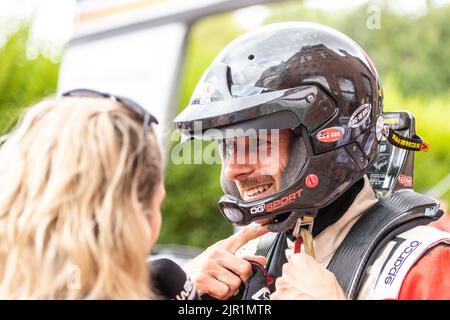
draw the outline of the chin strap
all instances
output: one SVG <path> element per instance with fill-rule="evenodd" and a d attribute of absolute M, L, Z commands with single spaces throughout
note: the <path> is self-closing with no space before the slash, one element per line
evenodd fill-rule
<path fill-rule="evenodd" d="M 314 218 L 310 216 L 305 216 L 298 219 L 294 228 L 293 233 L 294 237 L 296 237 L 294 253 L 302 253 L 302 245 L 304 249 L 303 251 L 307 254 L 314 258 L 315 258 L 313 243 L 312 229 L 314 221 Z"/>

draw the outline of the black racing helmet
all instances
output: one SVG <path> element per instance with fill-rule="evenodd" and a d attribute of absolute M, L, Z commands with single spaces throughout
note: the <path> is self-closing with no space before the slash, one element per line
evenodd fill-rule
<path fill-rule="evenodd" d="M 208 139 L 219 139 L 228 138 L 235 132 L 246 132 L 250 129 L 292 129 L 296 137 L 290 148 L 289 160 L 283 174 L 281 190 L 267 197 L 253 201 L 243 201 L 233 181 L 229 181 L 222 172 L 221 182 L 225 195 L 219 200 L 219 207 L 226 220 L 235 225 L 246 225 L 256 220 L 271 217 L 276 217 L 268 228 L 275 232 L 286 231 L 293 227 L 297 219 L 305 215 L 315 216 L 319 210 L 335 200 L 364 175 L 377 156 L 377 147 L 382 135 L 383 123 L 382 113 L 383 101 L 380 80 L 374 65 L 364 51 L 349 37 L 331 28 L 319 24 L 300 22 L 287 22 L 268 25 L 243 35 L 231 43 L 221 52 L 201 78 L 187 108 L 174 120 L 176 128 L 189 137 Z"/>

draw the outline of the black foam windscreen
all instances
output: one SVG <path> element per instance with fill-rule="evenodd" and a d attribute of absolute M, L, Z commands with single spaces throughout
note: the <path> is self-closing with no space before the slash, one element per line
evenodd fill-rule
<path fill-rule="evenodd" d="M 149 261 L 151 287 L 156 294 L 165 299 L 178 300 L 200 300 L 199 296 L 195 287 L 191 280 L 178 264 L 166 258 Z"/>

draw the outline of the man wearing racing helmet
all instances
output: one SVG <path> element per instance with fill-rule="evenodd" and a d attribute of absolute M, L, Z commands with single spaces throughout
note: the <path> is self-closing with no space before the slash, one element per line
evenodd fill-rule
<path fill-rule="evenodd" d="M 424 225 L 438 218 L 442 213 L 436 201 L 411 190 L 399 192 L 380 200 L 375 195 L 366 173 L 377 157 L 379 143 L 387 131 L 383 121 L 383 96 L 378 74 L 370 59 L 360 47 L 348 37 L 331 28 L 315 24 L 298 22 L 269 25 L 239 37 L 222 51 L 202 77 L 187 108 L 175 120 L 176 128 L 186 135 L 206 139 L 219 139 L 223 161 L 221 183 L 225 195 L 219 200 L 219 207 L 226 220 L 235 225 L 246 225 L 255 222 L 265 226 L 271 232 L 249 243 L 239 251 L 239 255 L 266 255 L 268 279 L 277 278 L 276 285 L 268 282 L 267 287 L 277 299 L 300 298 L 332 299 L 337 298 L 380 299 L 449 298 L 450 279 L 438 271 L 430 275 L 428 270 L 439 265 L 450 266 L 450 235 Z M 228 260 L 220 258 L 220 244 L 211 247 L 185 267 L 201 292 L 220 299 L 229 298 L 235 294 L 241 283 L 232 277 L 222 275 L 230 270 L 239 279 L 251 284 L 247 271 L 243 277 Z M 218 281 L 228 286 L 228 292 L 216 292 L 213 283 Z M 409 139 L 404 145 L 420 149 L 421 141 Z M 259 295 L 257 293 L 242 298 L 259 298 L 266 295 Z M 295 254 L 305 250 L 309 255 Z M 420 280 L 425 273 L 427 282 Z"/>

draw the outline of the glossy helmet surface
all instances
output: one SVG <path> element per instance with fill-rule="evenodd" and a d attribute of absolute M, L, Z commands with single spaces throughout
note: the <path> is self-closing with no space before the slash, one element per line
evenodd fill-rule
<path fill-rule="evenodd" d="M 220 210 L 227 220 L 236 225 L 245 225 L 259 219 L 276 216 L 281 218 L 274 221 L 269 227 L 272 231 L 283 231 L 292 228 L 298 218 L 304 215 L 315 215 L 319 209 L 329 204 L 336 199 L 365 173 L 375 159 L 383 125 L 381 114 L 383 105 L 382 91 L 378 74 L 369 57 L 353 40 L 338 31 L 322 25 L 300 22 L 290 22 L 268 25 L 243 35 L 227 46 L 212 63 L 199 82 L 189 105 L 175 120 L 175 127 L 187 136 L 213 139 L 219 133 L 228 138 L 230 129 L 295 129 L 296 137 L 290 148 L 289 160 L 284 172 L 281 190 L 267 197 L 253 201 L 242 201 L 235 185 L 222 174 L 221 181 L 225 194 L 219 201 Z M 201 126 L 200 136 L 195 130 Z"/>

